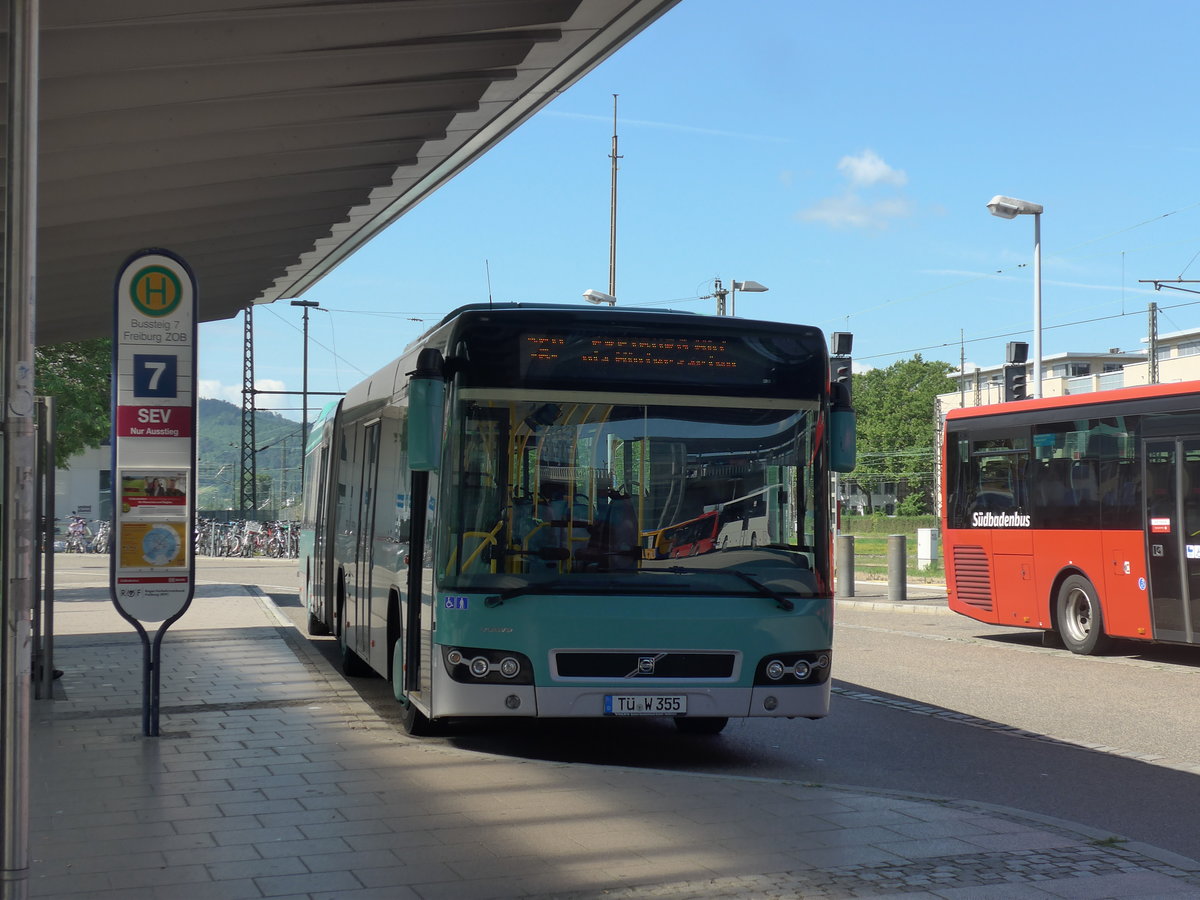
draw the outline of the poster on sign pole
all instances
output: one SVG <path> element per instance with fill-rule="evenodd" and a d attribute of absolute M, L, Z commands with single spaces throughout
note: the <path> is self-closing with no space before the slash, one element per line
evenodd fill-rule
<path fill-rule="evenodd" d="M 112 385 L 113 511 L 113 549 L 110 560 L 110 592 L 118 612 L 134 626 L 142 640 L 144 660 L 143 728 L 147 736 L 158 735 L 159 660 L 162 638 L 167 628 L 185 612 L 193 597 L 195 564 L 193 552 L 196 439 L 197 293 L 194 275 L 184 260 L 167 250 L 149 249 L 133 254 L 120 269 L 115 282 Z"/>

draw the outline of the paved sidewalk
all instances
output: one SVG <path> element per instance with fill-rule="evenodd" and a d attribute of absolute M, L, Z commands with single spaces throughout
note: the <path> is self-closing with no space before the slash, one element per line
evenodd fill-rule
<path fill-rule="evenodd" d="M 1167 852 L 1011 810 L 855 788 L 518 760 L 414 740 L 385 725 L 266 600 L 236 586 L 201 586 L 191 609 L 164 639 L 160 738 L 141 736 L 141 648 L 131 628 L 114 613 L 105 589 L 79 576 L 58 581 L 56 658 L 64 697 L 34 704 L 32 735 L 32 863 L 28 881 L 30 897 L 141 900 L 296 898 L 467 900 L 474 898 L 830 898 L 902 896 L 913 898 L 1161 898 L 1200 895 L 1200 865 Z"/>
<path fill-rule="evenodd" d="M 948 608 L 948 592 L 945 584 L 935 583 L 907 582 L 902 599 L 892 601 L 890 585 L 886 580 L 860 580 L 854 582 L 853 595 L 847 595 L 840 584 L 836 596 L 837 603 L 863 607 L 901 611 L 954 615 Z"/>

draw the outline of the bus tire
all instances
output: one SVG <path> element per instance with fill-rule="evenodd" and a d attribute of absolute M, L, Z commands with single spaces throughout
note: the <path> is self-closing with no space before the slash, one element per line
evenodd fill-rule
<path fill-rule="evenodd" d="M 341 653 L 341 671 L 346 676 L 352 678 L 366 677 L 375 674 L 370 667 L 349 644 L 345 627 L 338 636 L 339 645 Z"/>
<path fill-rule="evenodd" d="M 407 734 L 416 737 L 432 736 L 437 730 L 433 723 L 418 709 L 411 699 L 405 698 L 402 702 L 401 724 Z"/>
<path fill-rule="evenodd" d="M 1059 589 L 1056 607 L 1056 619 L 1057 629 L 1065 647 L 1073 653 L 1084 655 L 1095 655 L 1103 653 L 1109 646 L 1110 640 L 1104 632 L 1104 624 L 1098 596 L 1091 582 L 1081 575 L 1071 575 L 1065 579 Z"/>
<path fill-rule="evenodd" d="M 696 717 L 680 716 L 673 719 L 679 733 L 693 735 L 715 735 L 721 733 L 728 723 L 728 717 Z"/>
<path fill-rule="evenodd" d="M 351 678 L 359 678 L 373 675 L 373 671 L 351 647 L 343 640 L 340 645 L 341 653 L 341 670 L 344 675 Z"/>
<path fill-rule="evenodd" d="M 407 734 L 418 737 L 436 734 L 438 729 L 415 705 L 405 692 L 404 686 L 405 664 L 403 658 L 403 643 L 397 626 L 396 638 L 392 644 L 391 655 L 390 678 L 395 699 L 401 704 L 401 724 Z"/>

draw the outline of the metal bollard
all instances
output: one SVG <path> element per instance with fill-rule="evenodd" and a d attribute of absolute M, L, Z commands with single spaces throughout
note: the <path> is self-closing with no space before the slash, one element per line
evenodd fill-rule
<path fill-rule="evenodd" d="M 835 559 L 836 567 L 837 586 L 836 595 L 843 597 L 854 597 L 855 591 L 854 535 L 848 534 L 838 534 L 836 541 L 836 555 Z"/>
<path fill-rule="evenodd" d="M 888 599 L 892 602 L 901 602 L 906 600 L 906 535 L 889 535 L 887 549 L 888 587 Z"/>

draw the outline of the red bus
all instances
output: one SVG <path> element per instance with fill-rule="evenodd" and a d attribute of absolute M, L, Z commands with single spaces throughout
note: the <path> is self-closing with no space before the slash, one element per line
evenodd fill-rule
<path fill-rule="evenodd" d="M 1057 634 L 1068 649 L 1081 654 L 1102 654 L 1113 637 L 1187 644 L 1200 643 L 1200 382 L 1185 382 L 1007 403 L 948 412 L 944 431 L 941 517 L 950 609 L 995 625 L 1027 627 Z"/>
<path fill-rule="evenodd" d="M 714 510 L 703 514 L 698 517 L 661 530 L 662 543 L 666 546 L 666 555 L 670 558 L 689 557 L 712 552 L 717 549 L 717 535 L 719 524 L 718 513 Z"/>

